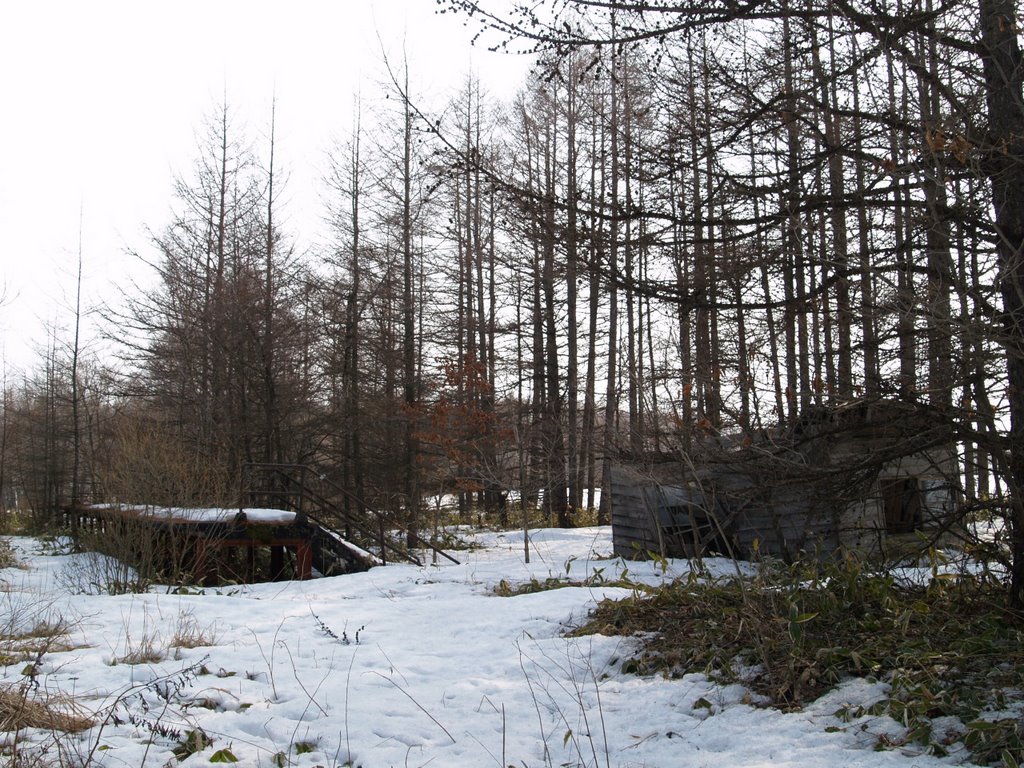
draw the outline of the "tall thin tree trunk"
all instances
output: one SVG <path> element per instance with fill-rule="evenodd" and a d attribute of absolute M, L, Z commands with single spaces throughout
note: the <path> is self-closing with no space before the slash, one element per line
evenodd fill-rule
<path fill-rule="evenodd" d="M 275 133 L 276 99 L 272 101 L 269 148 L 269 162 L 267 173 L 266 225 L 264 263 L 264 297 L 263 380 L 264 431 L 263 439 L 264 445 L 263 457 L 265 462 L 284 463 L 279 427 L 275 366 L 275 347 L 276 343 L 274 322 L 275 308 L 274 260 L 276 239 L 274 228 L 275 197 L 274 193 L 275 171 Z"/>
<path fill-rule="evenodd" d="M 412 107 L 409 100 L 409 80 L 408 63 L 405 61 L 403 97 L 403 128 L 401 240 L 403 272 L 402 292 L 403 344 L 403 389 L 405 413 L 404 428 L 404 492 L 406 508 L 406 523 L 409 534 L 409 546 L 415 546 L 419 521 L 419 496 L 417 468 L 418 441 L 416 434 L 416 422 L 418 415 L 416 308 L 415 296 L 416 286 L 416 276 L 413 252 L 412 187 L 413 169 L 412 165 L 413 125 Z"/>
<path fill-rule="evenodd" d="M 607 270 L 609 275 L 608 292 L 608 330 L 606 388 L 602 466 L 602 489 L 599 511 L 599 520 L 605 524 L 611 521 L 611 473 L 616 447 L 615 443 L 618 406 L 617 371 L 618 341 L 618 287 L 619 216 L 621 212 L 617 196 L 620 181 L 619 112 L 617 77 L 613 71 L 610 98 L 610 122 L 609 126 L 611 163 L 610 186 L 604 209 L 610 212 L 608 257 Z M 617 60 L 612 58 L 613 70 L 617 68 Z"/>
<path fill-rule="evenodd" d="M 575 59 L 571 57 L 566 63 L 569 81 L 565 99 L 566 113 L 566 198 L 567 202 L 565 242 L 566 252 L 566 295 L 567 325 L 566 354 L 567 358 L 566 377 L 567 402 L 566 447 L 569 483 L 568 494 L 569 505 L 574 509 L 582 508 L 582 477 L 579 444 L 579 386 L 577 289 L 578 245 L 577 124 L 579 119 L 577 65 Z"/>
<path fill-rule="evenodd" d="M 80 211 L 78 252 L 77 259 L 74 321 L 71 369 L 72 442 L 73 451 L 70 504 L 74 518 L 75 510 L 81 502 L 80 473 L 82 437 L 81 433 L 79 364 L 80 346 L 82 280 L 83 265 L 82 212 Z"/>
<path fill-rule="evenodd" d="M 1017 21 L 1014 0 L 979 0 L 984 70 L 989 121 L 990 155 L 987 162 L 997 236 L 996 249 L 1000 272 L 1000 291 L 1003 303 L 1010 426 L 1010 481 L 1012 485 L 1011 548 L 1012 556 L 1010 601 L 1015 608 L 1024 607 L 1024 488 L 1024 162 L 1024 59 L 1019 46 Z"/>

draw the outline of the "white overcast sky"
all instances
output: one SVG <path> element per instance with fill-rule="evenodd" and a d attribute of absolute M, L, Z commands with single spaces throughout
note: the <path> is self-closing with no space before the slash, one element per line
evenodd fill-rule
<path fill-rule="evenodd" d="M 180 0 L 0 1 L 0 267 L 7 300 L 0 309 L 3 359 L 8 368 L 24 369 L 34 362 L 33 350 L 45 346 L 47 325 L 70 326 L 81 211 L 86 306 L 96 305 L 140 268 L 125 252 L 146 247 L 146 227 L 157 231 L 168 221 L 174 174 L 187 175 L 196 152 L 196 134 L 225 93 L 254 138 L 265 134 L 272 96 L 277 93 L 277 157 L 288 176 L 289 219 L 302 247 L 319 216 L 318 185 L 327 147 L 350 129 L 354 93 L 374 101 L 382 74 L 380 40 L 393 57 L 406 48 L 414 88 L 439 106 L 472 69 L 496 97 L 511 98 L 526 73 L 527 61 L 469 46 L 473 29 L 452 15 L 436 16 L 436 0 Z"/>

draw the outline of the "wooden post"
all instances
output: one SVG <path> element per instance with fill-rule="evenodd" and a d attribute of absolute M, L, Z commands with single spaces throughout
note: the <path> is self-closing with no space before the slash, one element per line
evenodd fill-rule
<path fill-rule="evenodd" d="M 296 548 L 296 557 L 295 578 L 299 580 L 307 580 L 312 578 L 312 550 L 309 542 L 299 542 Z"/>
<path fill-rule="evenodd" d="M 198 586 L 205 586 L 207 562 L 206 561 L 206 547 L 205 540 L 200 537 L 193 538 L 195 550 L 195 578 Z"/>
<path fill-rule="evenodd" d="M 211 559 L 211 549 L 223 551 L 223 544 L 213 543 L 200 536 L 195 538 L 196 544 L 196 570 L 198 585 L 203 586 L 214 586 L 217 581 L 217 565 L 218 559 L 216 555 Z"/>
<path fill-rule="evenodd" d="M 280 545 L 272 545 L 270 555 L 271 581 L 281 581 L 284 577 L 284 547 Z"/>

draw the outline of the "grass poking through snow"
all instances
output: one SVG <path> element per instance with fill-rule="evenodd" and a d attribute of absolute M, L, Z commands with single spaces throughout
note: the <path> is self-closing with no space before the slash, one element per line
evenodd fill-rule
<path fill-rule="evenodd" d="M 52 697 L 41 694 L 29 683 L 0 685 L 0 732 L 20 731 L 26 729 L 38 729 L 71 733 L 81 732 L 93 726 L 92 720 L 78 712 L 71 698 L 60 696 Z"/>
<path fill-rule="evenodd" d="M 888 714 L 908 728 L 903 744 L 879 744 L 883 747 L 915 743 L 935 754 L 943 755 L 952 742 L 949 734 L 933 725 L 938 718 L 953 716 L 965 725 L 952 741 L 962 739 L 976 762 L 1015 765 L 1024 750 L 1024 618 L 1006 613 L 1004 586 L 965 575 L 945 576 L 938 573 L 925 584 L 900 584 L 892 574 L 868 572 L 859 561 L 851 559 L 839 563 L 762 568 L 755 578 L 703 579 L 695 576 L 623 600 L 602 602 L 586 624 L 575 634 L 641 635 L 643 648 L 623 669 L 641 674 L 702 672 L 721 680 L 742 682 L 780 709 L 799 709 L 848 677 L 870 677 L 888 683 L 889 696 L 869 713 L 838 711 L 839 718 L 851 719 L 863 714 Z"/>

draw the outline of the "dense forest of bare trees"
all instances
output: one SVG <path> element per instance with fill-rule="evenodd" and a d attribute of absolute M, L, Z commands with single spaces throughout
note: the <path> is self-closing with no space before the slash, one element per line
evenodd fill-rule
<path fill-rule="evenodd" d="M 558 525 L 572 525 L 574 510 L 594 506 L 615 455 L 685 450 L 708 435 L 751 435 L 796 424 L 807 411 L 859 398 L 892 398 L 941 415 L 957 434 L 967 508 L 998 504 L 1014 532 L 1015 594 L 1024 597 L 1024 436 L 1024 196 L 1022 67 L 1014 7 L 1010 0 L 904 0 L 879 6 L 857 0 L 683 3 L 587 1 L 511 4 L 446 0 L 442 8 L 480 22 L 482 44 L 534 54 L 536 69 L 513 103 L 497 104 L 474 78 L 454 88 L 446 108 L 427 112 L 414 91 L 415 62 L 392 63 L 383 100 L 356 104 L 348 138 L 333 151 L 324 188 L 333 245 L 311 253 L 292 253 L 279 210 L 281 183 L 272 127 L 262 146 L 251 145 L 226 102 L 211 118 L 192 173 L 179 179 L 170 221 L 144 250 L 160 280 L 110 321 L 110 334 L 125 342 L 117 366 L 81 358 L 55 333 L 37 370 L 4 382 L 0 469 L 5 504 L 39 516 L 75 497 L 100 500 L 137 492 L 123 468 L 137 465 L 165 497 L 186 494 L 173 478 L 203 469 L 192 496 L 229 496 L 246 461 L 316 463 L 349 493 L 344 503 L 391 511 L 415 528 L 427 495 L 456 492 L 463 515 L 480 508 L 506 517 L 510 497 L 537 502 Z"/>

